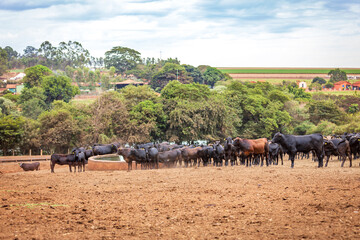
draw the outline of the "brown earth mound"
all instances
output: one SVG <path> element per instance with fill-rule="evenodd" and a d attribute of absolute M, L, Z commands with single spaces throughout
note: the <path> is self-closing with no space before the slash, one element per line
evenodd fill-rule
<path fill-rule="evenodd" d="M 329 167 L 320 169 L 310 160 L 295 160 L 295 169 L 290 169 L 290 163 L 286 160 L 284 166 L 258 167 L 247 168 L 243 166 L 225 167 L 175 168 L 171 169 L 126 171 L 88 171 L 84 173 L 69 173 L 67 168 L 59 168 L 54 175 L 48 170 L 0 174 L 0 239 L 166 239 L 299 239 L 303 238 L 318 239 L 355 239 L 360 237 L 360 169 L 358 161 L 354 162 L 355 167 L 348 169 L 348 161 L 343 169 L 337 160 L 330 162 Z"/>

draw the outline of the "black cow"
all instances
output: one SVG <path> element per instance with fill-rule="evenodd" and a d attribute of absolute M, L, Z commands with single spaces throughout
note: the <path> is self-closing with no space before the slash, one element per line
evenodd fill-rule
<path fill-rule="evenodd" d="M 199 157 L 202 159 L 204 167 L 205 166 L 207 166 L 210 162 L 211 164 L 211 159 L 214 158 L 214 150 L 212 146 L 204 146 L 199 153 Z"/>
<path fill-rule="evenodd" d="M 89 158 L 92 154 L 92 150 L 84 150 L 86 149 L 82 147 L 80 148 L 74 148 L 71 153 L 74 154 L 75 154 L 75 162 L 77 163 L 78 167 L 78 171 L 85 171 L 85 166 L 87 162 L 88 158 L 87 156 L 86 158 L 86 152 L 88 152 Z"/>
<path fill-rule="evenodd" d="M 143 144 L 137 144 L 135 145 L 135 149 L 142 149 L 142 148 L 146 150 L 148 150 L 150 148 L 154 147 L 154 144 L 152 143 L 147 143 Z"/>
<path fill-rule="evenodd" d="M 324 150 L 326 158 L 325 168 L 326 167 L 327 167 L 330 156 L 330 155 L 339 156 L 340 156 L 340 161 L 342 158 L 342 162 L 341 167 L 343 167 L 345 160 L 346 162 L 346 157 L 348 157 L 350 162 L 350 167 L 352 167 L 352 159 L 349 142 L 345 139 L 333 139 L 329 140 L 324 140 Z"/>
<path fill-rule="evenodd" d="M 69 169 L 71 173 L 72 171 L 72 166 L 74 166 L 74 170 L 76 173 L 76 167 L 78 164 L 77 165 L 75 154 L 52 154 L 51 157 L 50 164 L 51 172 L 54 173 L 54 167 L 56 164 L 61 165 L 69 165 Z"/>
<path fill-rule="evenodd" d="M 100 145 L 102 146 L 97 145 L 93 146 L 92 150 L 94 155 L 103 155 L 107 154 L 116 153 L 118 148 L 117 145 L 113 144 L 107 144 L 105 145 Z"/>
<path fill-rule="evenodd" d="M 224 147 L 218 142 L 213 145 L 214 153 L 214 161 L 213 165 L 216 166 L 222 166 L 223 160 L 225 158 L 224 153 Z"/>
<path fill-rule="evenodd" d="M 283 166 L 283 151 L 281 145 L 276 143 L 270 142 L 269 147 L 269 149 L 270 161 L 273 162 L 274 165 L 278 165 L 279 159 L 279 155 L 281 159 L 281 163 Z"/>
<path fill-rule="evenodd" d="M 157 148 L 153 147 L 149 148 L 147 152 L 147 156 L 148 160 L 153 167 L 159 168 L 157 157 L 157 156 L 159 152 Z"/>
<path fill-rule="evenodd" d="M 236 154 L 237 150 L 233 143 L 233 141 L 231 137 L 227 137 L 224 144 L 224 150 L 225 166 L 229 165 L 228 164 L 228 161 L 230 161 L 232 167 L 235 163 L 237 158 Z"/>
<path fill-rule="evenodd" d="M 349 142 L 351 153 L 353 156 L 353 158 L 354 160 L 358 158 L 357 155 L 359 154 L 360 150 L 360 136 L 358 135 L 351 135 L 351 136 L 347 138 Z"/>
<path fill-rule="evenodd" d="M 178 150 L 182 151 L 181 152 L 181 157 L 184 162 L 185 167 L 187 167 L 190 163 L 190 167 L 191 166 L 193 162 L 193 166 L 196 166 L 197 164 L 198 159 L 200 158 L 200 154 L 199 154 L 202 148 L 202 147 L 189 148 L 191 147 L 185 147 Z"/>
<path fill-rule="evenodd" d="M 180 164 L 182 153 L 181 155 L 181 151 L 177 149 L 173 149 L 175 150 L 172 150 L 164 152 L 159 152 L 157 156 L 157 161 L 164 164 L 169 167 L 172 166 L 177 166 L 175 165 L 179 162 Z"/>
<path fill-rule="evenodd" d="M 280 144 L 285 151 L 289 154 L 291 162 L 291 168 L 295 167 L 294 166 L 294 159 L 297 152 L 308 152 L 314 150 L 317 156 L 318 160 L 318 167 L 323 167 L 323 159 L 324 155 L 323 142 L 323 136 L 320 134 L 315 134 L 299 136 L 295 135 L 285 135 L 278 132 L 273 136 L 272 142 Z"/>
<path fill-rule="evenodd" d="M 135 161 L 136 163 L 136 170 L 137 168 L 137 164 L 142 164 L 147 166 L 148 163 L 146 151 L 141 149 L 123 148 L 119 148 L 117 152 L 118 155 L 122 155 L 124 159 L 128 164 L 128 171 L 132 170 L 132 162 Z"/>
<path fill-rule="evenodd" d="M 36 170 L 36 171 L 40 170 L 40 163 L 38 162 L 34 162 L 30 163 L 20 163 L 20 167 L 25 171 L 32 171 Z"/>

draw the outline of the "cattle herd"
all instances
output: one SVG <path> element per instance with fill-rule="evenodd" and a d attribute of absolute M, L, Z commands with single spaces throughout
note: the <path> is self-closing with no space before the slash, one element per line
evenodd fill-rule
<path fill-rule="evenodd" d="M 128 170 L 132 170 L 132 163 L 141 164 L 142 169 L 155 168 L 159 168 L 159 162 L 169 167 L 174 166 L 200 166 L 201 162 L 205 166 L 211 164 L 215 166 L 230 166 L 241 164 L 246 166 L 257 165 L 263 166 L 265 161 L 265 165 L 279 165 L 279 157 L 283 165 L 283 155 L 288 154 L 291 162 L 291 167 L 294 168 L 294 161 L 296 157 L 309 157 L 311 152 L 314 160 L 318 162 L 318 167 L 323 167 L 323 160 L 326 156 L 326 161 L 325 168 L 331 155 L 338 156 L 342 161 L 341 166 L 342 168 L 347 157 L 352 167 L 352 158 L 356 159 L 360 152 L 360 134 L 345 134 L 338 136 L 333 136 L 325 138 L 320 134 L 302 135 L 287 135 L 280 133 L 276 133 L 270 142 L 265 138 L 255 139 L 229 138 L 205 146 L 169 144 L 168 142 L 136 144 L 131 147 L 120 147 L 120 143 L 104 144 L 94 144 L 91 149 L 86 149 L 82 147 L 72 149 L 71 154 L 55 154 L 51 155 L 51 172 L 54 172 L 54 168 L 55 164 L 64 165 L 69 165 L 70 172 L 78 166 L 78 171 L 85 171 L 85 166 L 90 156 L 116 153 L 122 156 L 128 164 Z"/>

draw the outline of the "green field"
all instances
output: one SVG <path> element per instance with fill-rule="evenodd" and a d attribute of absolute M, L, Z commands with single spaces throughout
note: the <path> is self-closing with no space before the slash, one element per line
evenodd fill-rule
<path fill-rule="evenodd" d="M 331 68 L 217 68 L 224 73 L 235 74 L 326 74 L 330 72 L 328 71 L 334 70 Z M 360 68 L 350 68 L 346 69 L 340 69 L 346 72 L 348 74 L 360 74 Z"/>
<path fill-rule="evenodd" d="M 24 72 L 24 69 L 13 69 L 8 72 L 12 72 L 19 73 Z"/>

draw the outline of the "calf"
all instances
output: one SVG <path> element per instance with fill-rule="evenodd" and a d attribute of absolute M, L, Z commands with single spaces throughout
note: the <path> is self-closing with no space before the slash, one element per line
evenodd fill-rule
<path fill-rule="evenodd" d="M 280 144 L 270 142 L 269 147 L 269 151 L 270 161 L 273 162 L 274 165 L 278 165 L 279 157 L 280 155 L 281 161 L 282 166 L 283 164 L 283 151 L 281 145 L 278 145 Z"/>
<path fill-rule="evenodd" d="M 349 142 L 345 139 L 332 139 L 330 140 L 324 140 L 324 148 L 325 156 L 327 157 L 325 165 L 325 167 L 327 167 L 330 156 L 331 155 L 340 156 L 340 161 L 342 158 L 342 162 L 341 167 L 343 167 L 345 160 L 346 162 L 346 157 L 348 157 L 350 162 L 350 167 L 352 167 L 352 156 L 351 154 Z"/>
<path fill-rule="evenodd" d="M 40 170 L 40 163 L 38 162 L 34 162 L 30 163 L 20 163 L 20 167 L 25 171 L 32 171 L 36 170 L 36 171 Z"/>

